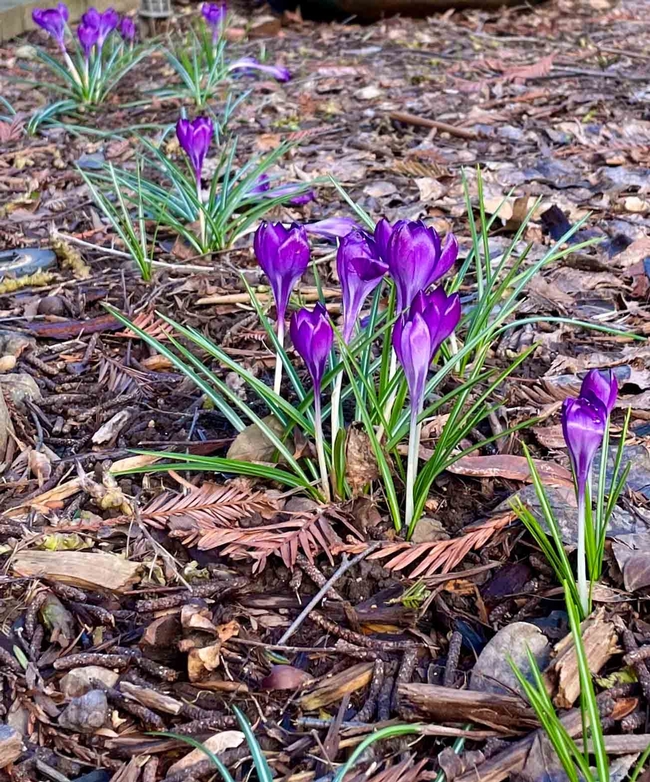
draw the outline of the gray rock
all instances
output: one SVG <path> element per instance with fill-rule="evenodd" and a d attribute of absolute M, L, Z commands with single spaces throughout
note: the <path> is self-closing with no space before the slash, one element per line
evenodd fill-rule
<path fill-rule="evenodd" d="M 72 700 L 59 717 L 58 723 L 60 727 L 79 733 L 92 733 L 104 724 L 108 716 L 108 705 L 107 698 L 104 692 L 100 690 L 91 690 L 85 694 Z"/>
<path fill-rule="evenodd" d="M 506 694 L 521 692 L 518 682 L 510 663 L 510 659 L 527 678 L 531 678 L 527 650 L 530 649 L 542 670 L 549 663 L 551 647 L 547 639 L 536 626 L 523 622 L 516 622 L 499 630 L 482 651 L 473 669 L 470 679 L 470 689 L 479 691 Z"/>
<path fill-rule="evenodd" d="M 36 382 L 32 376 L 25 373 L 9 373 L 0 375 L 0 387 L 3 392 L 6 399 L 11 401 L 15 404 L 20 405 L 26 400 L 40 402 L 42 398 L 41 392 Z"/>
<path fill-rule="evenodd" d="M 45 269 L 55 265 L 57 261 L 56 255 L 52 250 L 37 248 L 24 248 L 19 250 L 8 250 L 0 252 L 0 280 L 8 275 L 14 277 L 19 277 Z"/>
<path fill-rule="evenodd" d="M 66 698 L 76 698 L 85 694 L 92 690 L 94 680 L 100 681 L 108 687 L 114 687 L 119 679 L 119 673 L 100 666 L 86 666 L 72 669 L 62 677 L 60 684 L 61 691 Z"/>

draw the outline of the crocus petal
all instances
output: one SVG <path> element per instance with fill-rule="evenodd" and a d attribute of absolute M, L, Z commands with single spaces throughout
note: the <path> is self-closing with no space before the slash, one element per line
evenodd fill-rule
<path fill-rule="evenodd" d="M 290 295 L 296 283 L 304 273 L 310 261 L 310 248 L 304 228 L 295 224 L 287 229 L 281 224 L 263 222 L 257 230 L 254 239 L 254 249 L 258 262 L 268 278 L 274 295 L 278 321 L 284 321 Z"/>
<path fill-rule="evenodd" d="M 351 218 L 347 217 L 335 217 L 324 219 L 316 222 L 305 224 L 305 230 L 309 233 L 330 239 L 342 238 L 352 231 L 361 229 L 361 226 Z"/>
<path fill-rule="evenodd" d="M 313 312 L 303 308 L 292 316 L 290 327 L 290 333 L 293 344 L 305 363 L 312 379 L 315 394 L 320 395 L 322 378 L 324 374 L 327 361 L 333 342 L 333 329 L 326 310 L 320 302 L 315 305 Z"/>
<path fill-rule="evenodd" d="M 427 375 L 431 358 L 431 337 L 429 328 L 423 316 L 417 312 L 410 317 L 402 316 L 403 320 L 400 327 L 393 331 L 393 345 L 401 365 L 404 371 L 411 399 L 411 405 L 419 409 L 423 401 Z"/>
<path fill-rule="evenodd" d="M 380 259 L 375 240 L 363 231 L 354 230 L 341 239 L 337 253 L 337 271 L 342 289 L 344 323 L 342 335 L 345 342 L 349 342 L 363 305 L 368 296 L 381 281 L 387 270 L 387 265 Z"/>
<path fill-rule="evenodd" d="M 606 408 L 608 416 L 610 415 L 615 405 L 618 393 L 618 383 L 614 373 L 609 369 L 605 370 L 591 369 L 587 374 L 583 380 L 579 396 L 598 401 Z"/>
<path fill-rule="evenodd" d="M 123 17 L 120 22 L 119 28 L 119 32 L 124 41 L 131 42 L 135 40 L 136 34 L 136 26 L 133 20 L 127 17 Z"/>
<path fill-rule="evenodd" d="M 596 453 L 601 444 L 604 435 L 607 411 L 603 404 L 596 399 L 588 399 L 580 397 L 576 399 L 571 398 L 564 401 L 561 418 L 564 437 L 574 469 L 579 491 L 584 491 Z"/>
<path fill-rule="evenodd" d="M 178 140 L 181 147 L 188 157 L 197 180 L 200 181 L 203 164 L 214 133 L 213 121 L 207 117 L 198 117 L 192 121 L 182 118 L 177 121 L 176 130 Z"/>
<path fill-rule="evenodd" d="M 227 7 L 225 3 L 203 3 L 201 7 L 201 12 L 207 24 L 212 28 L 219 28 L 225 20 L 227 13 Z"/>
<path fill-rule="evenodd" d="M 66 24 L 68 17 L 68 8 L 63 4 L 59 4 L 57 8 L 47 9 L 35 9 L 32 13 L 32 18 L 35 23 L 43 29 L 64 48 L 65 44 L 65 36 Z"/>
<path fill-rule="evenodd" d="M 280 66 L 264 65 L 258 62 L 255 58 L 249 57 L 245 57 L 229 65 L 229 70 L 256 70 L 271 74 L 277 81 L 286 82 L 291 79 L 291 75 L 287 68 Z"/>
<path fill-rule="evenodd" d="M 80 24 L 77 29 L 77 35 L 84 53 L 85 59 L 88 60 L 91 54 L 93 47 L 97 44 L 99 35 L 98 29 L 84 24 Z"/>

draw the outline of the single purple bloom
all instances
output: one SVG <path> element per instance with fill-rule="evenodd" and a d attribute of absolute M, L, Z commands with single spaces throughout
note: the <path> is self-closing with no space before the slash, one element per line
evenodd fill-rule
<path fill-rule="evenodd" d="M 561 418 L 564 438 L 568 448 L 575 475 L 579 496 L 583 496 L 591 471 L 594 458 L 603 438 L 607 416 L 607 409 L 597 398 L 589 399 L 580 397 L 566 399 L 563 404 Z"/>
<path fill-rule="evenodd" d="M 289 228 L 285 228 L 281 223 L 272 223 L 262 222 L 254 236 L 254 252 L 259 263 L 269 280 L 275 300 L 278 322 L 283 324 L 290 296 L 295 285 L 307 268 L 310 258 L 310 248 L 304 227 L 294 224 Z"/>
<path fill-rule="evenodd" d="M 226 3 L 203 3 L 201 7 L 201 12 L 206 23 L 212 30 L 213 43 L 217 41 L 221 33 L 227 14 L 227 7 Z"/>
<path fill-rule="evenodd" d="M 426 290 L 452 267 L 457 257 L 458 243 L 453 234 L 447 234 L 444 247 L 436 230 L 426 226 L 420 221 L 404 222 L 395 226 L 389 238 L 386 250 L 386 257 L 389 267 L 389 273 L 395 282 L 397 293 L 397 311 L 401 312 L 410 305 L 418 291 Z"/>
<path fill-rule="evenodd" d="M 67 7 L 64 3 L 59 3 L 56 8 L 46 9 L 34 9 L 32 13 L 32 18 L 35 24 L 45 30 L 47 34 L 54 38 L 62 49 L 65 49 L 65 38 L 66 26 L 69 16 L 69 12 Z"/>
<path fill-rule="evenodd" d="M 229 65 L 229 70 L 236 70 L 240 69 L 251 70 L 258 70 L 265 73 L 268 73 L 279 82 L 286 82 L 291 79 L 291 75 L 287 68 L 283 66 L 278 66 L 264 65 L 258 62 L 255 58 L 249 57 L 244 57 Z"/>
<path fill-rule="evenodd" d="M 249 191 L 249 195 L 259 195 L 268 198 L 275 198 L 289 196 L 294 193 L 299 193 L 288 201 L 290 205 L 303 205 L 315 199 L 315 192 L 311 190 L 304 192 L 300 192 L 303 186 L 299 184 L 288 184 L 276 186 L 272 188 L 269 176 L 263 173 Z"/>
<path fill-rule="evenodd" d="M 214 133 L 212 120 L 207 117 L 198 117 L 192 121 L 182 117 L 176 123 L 176 134 L 181 147 L 188 156 L 198 184 L 200 182 L 203 164 Z"/>
<path fill-rule="evenodd" d="M 248 193 L 251 195 L 262 195 L 270 190 L 270 180 L 267 174 L 260 175 L 255 183 Z"/>
<path fill-rule="evenodd" d="M 405 374 L 411 398 L 411 405 L 418 411 L 422 406 L 428 371 L 431 362 L 441 343 L 450 336 L 460 320 L 460 303 L 457 293 L 447 296 L 442 288 L 438 288 L 431 293 L 418 292 L 410 308 L 398 318 L 393 328 L 393 346 Z"/>
<path fill-rule="evenodd" d="M 85 59 L 88 61 L 90 57 L 93 47 L 97 44 L 99 35 L 98 29 L 84 24 L 80 24 L 77 29 L 77 35 L 83 51 Z"/>
<path fill-rule="evenodd" d="M 130 43 L 134 41 L 136 37 L 136 26 L 133 20 L 127 17 L 123 17 L 120 22 L 119 27 L 119 32 L 124 41 Z"/>
<path fill-rule="evenodd" d="M 314 387 L 314 395 L 320 397 L 322 379 L 324 374 L 327 360 L 333 344 L 333 329 L 327 312 L 322 303 L 318 302 L 312 311 L 301 309 L 292 316 L 290 327 L 290 335 L 295 348 L 303 359 L 311 376 Z"/>
<path fill-rule="evenodd" d="M 354 230 L 341 239 L 337 253 L 337 272 L 341 284 L 344 322 L 342 334 L 343 340 L 347 345 L 352 337 L 355 325 L 366 299 L 382 280 L 388 267 L 380 258 L 374 239 L 361 230 Z"/>
<path fill-rule="evenodd" d="M 613 372 L 609 369 L 602 371 L 598 369 L 592 369 L 587 374 L 583 380 L 580 392 L 580 396 L 591 401 L 597 400 L 604 406 L 609 417 L 615 405 L 618 393 L 618 382 Z"/>
<path fill-rule="evenodd" d="M 295 206 L 302 206 L 312 201 L 316 200 L 316 195 L 314 191 L 310 189 L 297 195 L 293 197 L 289 200 L 289 204 Z"/>
<path fill-rule="evenodd" d="M 344 237 L 353 230 L 360 230 L 361 226 L 354 220 L 348 217 L 331 217 L 316 222 L 304 224 L 307 232 L 313 234 L 329 239 L 335 239 Z"/>
<path fill-rule="evenodd" d="M 112 31 L 116 29 L 120 21 L 119 13 L 114 8 L 109 8 L 101 14 L 96 8 L 92 7 L 81 16 L 81 24 L 90 27 L 96 28 L 98 32 L 98 38 L 97 45 L 99 50 L 101 50 L 105 41 Z"/>

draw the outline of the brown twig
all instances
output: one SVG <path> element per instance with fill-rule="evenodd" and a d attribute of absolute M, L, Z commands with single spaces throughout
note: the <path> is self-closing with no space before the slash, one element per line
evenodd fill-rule
<path fill-rule="evenodd" d="M 453 631 L 450 638 L 446 665 L 443 678 L 443 686 L 448 687 L 453 687 L 455 681 L 462 645 L 462 634 L 458 631 Z"/>
<path fill-rule="evenodd" d="M 389 113 L 389 119 L 406 124 L 436 129 L 464 139 L 473 140 L 479 139 L 479 134 L 473 131 L 451 125 L 443 122 L 422 117 L 405 112 L 396 112 L 394 111 Z"/>
<path fill-rule="evenodd" d="M 393 712 L 397 712 L 399 707 L 399 688 L 400 684 L 405 684 L 410 683 L 412 677 L 418 660 L 418 652 L 417 648 L 406 649 L 403 655 L 396 677 L 392 693 L 391 708 Z"/>
<path fill-rule="evenodd" d="M 368 695 L 364 704 L 357 714 L 355 719 L 359 722 L 369 722 L 374 715 L 378 697 L 383 685 L 385 677 L 385 662 L 381 659 L 376 659 L 374 667 Z"/>
<path fill-rule="evenodd" d="M 313 621 L 326 631 L 335 635 L 353 645 L 384 651 L 404 651 L 417 645 L 412 642 L 408 641 L 383 641 L 366 637 L 360 634 L 347 629 L 328 619 L 316 611 L 311 611 L 308 618 Z"/>
<path fill-rule="evenodd" d="M 145 612 L 147 613 L 177 607 L 197 598 L 219 598 L 244 586 L 249 583 L 247 578 L 242 577 L 227 580 L 212 581 L 192 587 L 192 591 L 186 591 L 160 598 L 137 601 L 134 609 L 140 613 Z"/>

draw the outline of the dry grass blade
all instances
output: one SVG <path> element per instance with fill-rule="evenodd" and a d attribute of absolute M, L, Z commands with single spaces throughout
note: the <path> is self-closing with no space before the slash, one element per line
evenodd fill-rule
<path fill-rule="evenodd" d="M 414 565 L 408 574 L 408 578 L 425 578 L 433 575 L 437 572 L 448 573 L 462 561 L 470 551 L 481 549 L 496 532 L 503 529 L 515 520 L 515 515 L 509 512 L 489 520 L 478 526 L 473 528 L 460 538 L 415 544 L 407 543 L 392 544 L 369 556 L 368 560 L 393 557 L 383 565 L 387 570 L 402 571 Z"/>
<path fill-rule="evenodd" d="M 415 764 L 415 754 L 409 754 L 404 760 L 392 766 L 388 766 L 369 778 L 366 777 L 365 773 L 360 773 L 349 779 L 349 782 L 361 782 L 362 779 L 368 782 L 420 782 L 424 777 L 422 772 L 428 761 L 426 757 Z"/>
<path fill-rule="evenodd" d="M 185 540 L 202 540 L 218 527 L 229 531 L 233 524 L 243 518 L 250 518 L 255 512 L 267 518 L 277 513 L 278 507 L 264 492 L 253 492 L 233 486 L 221 486 L 207 482 L 200 487 L 194 489 L 185 494 L 178 494 L 174 492 L 165 492 L 152 501 L 142 512 L 141 519 L 151 526 L 161 528 L 168 526 L 178 536 L 183 536 Z"/>
<path fill-rule="evenodd" d="M 206 532 L 198 541 L 198 547 L 204 550 L 220 548 L 222 553 L 235 559 L 254 559 L 254 572 L 259 572 L 265 567 L 268 557 L 272 555 L 280 556 L 287 568 L 294 568 L 298 553 L 302 552 L 311 563 L 319 552 L 324 552 L 333 564 L 333 551 L 343 546 L 343 542 L 333 528 L 330 519 L 320 510 L 308 515 L 299 515 L 293 518 L 268 525 L 243 529 L 236 527 L 218 527 Z M 359 532 L 342 517 L 329 511 L 330 516 L 342 522 L 356 538 L 361 539 Z"/>

